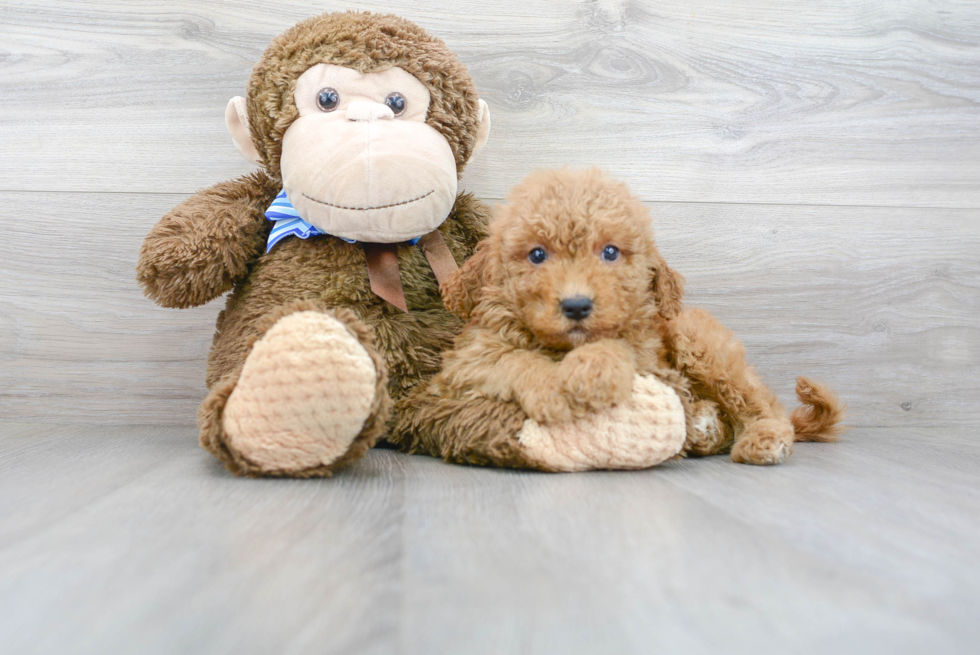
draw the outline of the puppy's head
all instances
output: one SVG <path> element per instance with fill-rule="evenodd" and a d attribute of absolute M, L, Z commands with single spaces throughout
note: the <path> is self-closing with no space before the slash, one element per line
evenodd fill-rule
<path fill-rule="evenodd" d="M 597 169 L 537 171 L 515 187 L 491 224 L 490 235 L 475 254 L 443 289 L 448 308 L 461 317 L 479 316 L 485 319 L 517 322 L 545 346 L 567 350 L 596 339 L 620 337 L 640 320 L 649 322 L 675 316 L 681 309 L 682 278 L 665 264 L 656 248 L 649 215 L 644 205 L 630 193 L 625 184 L 613 180 Z"/>

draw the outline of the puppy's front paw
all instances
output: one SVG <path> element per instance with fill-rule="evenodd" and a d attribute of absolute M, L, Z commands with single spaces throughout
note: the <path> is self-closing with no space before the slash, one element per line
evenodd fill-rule
<path fill-rule="evenodd" d="M 737 437 L 731 453 L 732 460 L 739 463 L 759 465 L 767 465 L 780 464 L 791 454 L 794 436 L 792 424 L 787 419 L 761 419 L 746 426 L 742 434 Z"/>
<path fill-rule="evenodd" d="M 520 403 L 524 411 L 531 419 L 543 424 L 551 424 L 569 421 L 573 418 L 573 410 L 567 398 L 563 395 L 560 381 L 545 379 L 535 388 L 520 399 Z"/>
<path fill-rule="evenodd" d="M 563 389 L 577 417 L 589 412 L 600 411 L 625 402 L 630 397 L 635 372 L 633 362 L 625 356 L 620 347 L 608 345 L 600 342 L 579 347 L 569 352 L 559 365 L 559 376 L 562 380 Z"/>

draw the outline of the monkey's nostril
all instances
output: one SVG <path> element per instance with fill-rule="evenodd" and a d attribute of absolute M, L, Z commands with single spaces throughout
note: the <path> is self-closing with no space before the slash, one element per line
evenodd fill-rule
<path fill-rule="evenodd" d="M 560 306 L 562 312 L 568 319 L 579 321 L 588 317 L 592 311 L 593 305 L 591 299 L 583 296 L 576 296 L 561 300 Z"/>
<path fill-rule="evenodd" d="M 351 121 L 374 121 L 380 119 L 390 119 L 394 118 L 394 112 L 387 106 L 380 103 L 361 101 L 351 101 L 347 108 L 346 118 Z"/>

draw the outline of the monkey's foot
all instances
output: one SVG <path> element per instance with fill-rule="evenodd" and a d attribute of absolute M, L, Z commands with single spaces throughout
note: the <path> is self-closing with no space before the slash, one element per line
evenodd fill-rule
<path fill-rule="evenodd" d="M 673 390 L 655 377 L 636 375 L 634 379 L 631 397 L 623 404 L 564 423 L 542 425 L 531 419 L 527 419 L 517 437 L 526 455 L 532 459 L 542 463 L 543 467 L 555 471 L 581 471 L 593 469 L 642 469 L 658 464 L 676 455 L 683 448 L 686 432 L 684 411 L 680 400 Z"/>
<path fill-rule="evenodd" d="M 254 346 L 245 363 L 240 377 L 224 408 L 223 423 L 226 445 L 265 475 L 326 475 L 351 449 L 376 407 L 376 395 L 385 391 L 379 385 L 380 374 L 366 348 L 344 323 L 330 315 L 313 311 L 300 311 L 281 318 Z"/>
<path fill-rule="evenodd" d="M 732 460 L 739 463 L 762 465 L 769 465 L 782 463 L 791 453 L 794 439 L 794 434 L 792 425 L 788 419 L 765 418 L 749 423 L 736 438 L 731 454 Z"/>

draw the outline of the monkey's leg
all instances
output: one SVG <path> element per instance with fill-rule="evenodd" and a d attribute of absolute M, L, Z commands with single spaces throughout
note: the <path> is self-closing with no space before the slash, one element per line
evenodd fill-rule
<path fill-rule="evenodd" d="M 437 383 L 399 403 L 393 438 L 410 452 L 426 452 L 453 462 L 555 471 L 581 471 L 595 469 L 636 469 L 649 467 L 669 459 L 681 450 L 685 437 L 685 415 L 679 396 L 667 385 L 653 376 L 635 376 L 631 398 L 621 405 L 563 423 L 543 425 L 529 419 L 518 405 L 474 393 L 458 398 L 441 394 Z"/>
<path fill-rule="evenodd" d="M 514 468 L 549 469 L 526 455 L 516 437 L 527 417 L 517 404 L 475 394 L 459 398 L 440 393 L 435 385 L 424 385 L 396 403 L 393 424 L 386 438 L 407 452 L 428 454 L 454 463 Z"/>
<path fill-rule="evenodd" d="M 706 311 L 694 308 L 685 310 L 668 324 L 668 334 L 675 366 L 692 380 L 695 394 L 717 402 L 734 429 L 734 443 L 731 450 L 732 459 L 737 462 L 762 465 L 781 463 L 791 453 L 794 436 L 793 428 L 785 409 L 746 361 L 744 347 L 731 332 Z M 716 452 L 723 452 L 730 442 L 726 439 L 719 439 Z M 712 454 L 703 450 L 699 454 Z"/>
<path fill-rule="evenodd" d="M 365 454 L 384 430 L 390 406 L 384 363 L 374 348 L 372 331 L 349 310 L 317 311 L 310 309 L 289 312 L 287 308 L 252 346 L 243 364 L 215 384 L 200 409 L 201 445 L 220 459 L 230 471 L 239 475 L 305 477 L 330 475 L 335 469 Z"/>

